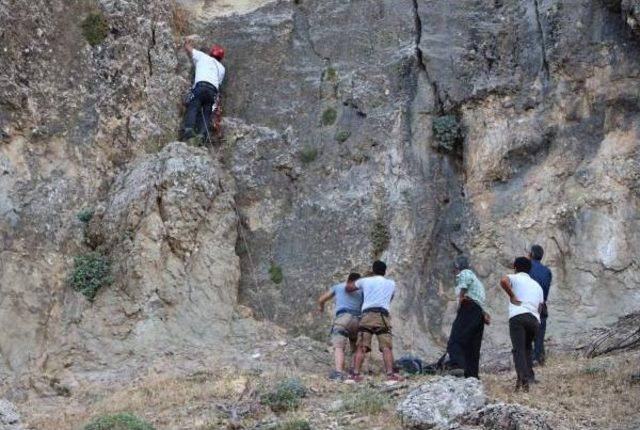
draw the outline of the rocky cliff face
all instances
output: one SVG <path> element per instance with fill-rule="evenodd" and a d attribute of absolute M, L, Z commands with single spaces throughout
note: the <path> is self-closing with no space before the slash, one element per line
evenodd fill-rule
<path fill-rule="evenodd" d="M 550 336 L 563 339 L 589 325 L 612 321 L 640 304 L 637 261 L 640 44 L 637 32 L 638 4 L 633 1 L 572 2 L 557 0 L 469 2 L 423 1 L 342 1 L 184 2 L 178 9 L 170 2 L 99 1 L 94 4 L 58 1 L 46 2 L 0 1 L 0 132 L 0 228 L 2 244 L 0 255 L 0 374 L 19 378 L 30 372 L 96 375 L 132 360 L 180 350 L 217 348 L 228 335 L 237 303 L 248 305 L 259 319 L 273 321 L 296 333 L 324 339 L 329 322 L 312 314 L 314 297 L 354 269 L 365 271 L 373 258 L 385 258 L 400 287 L 393 307 L 397 350 L 430 353 L 440 349 L 454 313 L 450 257 L 465 251 L 486 284 L 495 324 L 487 333 L 487 350 L 506 341 L 505 302 L 495 286 L 515 255 L 533 242 L 544 245 L 555 279 L 551 297 Z M 175 44 L 187 30 L 226 45 L 228 76 L 224 89 L 224 136 L 213 151 L 173 143 L 180 122 L 180 95 L 189 85 L 189 61 Z M 92 303 L 67 285 L 75 258 L 95 251 L 111 263 L 113 282 L 99 290 Z M 89 16 L 105 19 L 107 31 L 92 45 L 87 42 Z M 86 224 L 76 217 L 84 208 L 96 212 Z M 184 10 L 192 16 L 186 29 Z"/>

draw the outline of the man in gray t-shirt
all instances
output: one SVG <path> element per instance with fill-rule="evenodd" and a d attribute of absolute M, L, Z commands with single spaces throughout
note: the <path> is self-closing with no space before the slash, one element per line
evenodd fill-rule
<path fill-rule="evenodd" d="M 332 344 L 334 348 L 335 370 L 331 375 L 331 379 L 343 379 L 344 373 L 345 349 L 348 340 L 352 354 L 356 351 L 356 344 L 358 333 L 358 327 L 363 299 L 362 291 L 357 291 L 350 293 L 346 291 L 346 286 L 355 283 L 361 276 L 357 273 L 351 273 L 346 281 L 348 282 L 335 285 L 318 299 L 319 312 L 324 313 L 324 304 L 332 298 L 335 298 L 335 317 L 331 332 Z"/>

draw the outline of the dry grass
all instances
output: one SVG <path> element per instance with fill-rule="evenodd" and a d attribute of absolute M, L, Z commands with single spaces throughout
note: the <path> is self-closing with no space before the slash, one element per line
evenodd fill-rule
<path fill-rule="evenodd" d="M 483 377 L 489 397 L 502 401 L 522 404 L 542 410 L 553 412 L 568 428 L 575 429 L 586 427 L 603 429 L 624 428 L 627 423 L 638 419 L 638 405 L 640 405 L 640 384 L 634 384 L 631 380 L 631 374 L 640 370 L 640 356 L 627 354 L 593 359 L 562 357 L 552 357 L 544 368 L 536 368 L 536 375 L 541 383 L 532 385 L 530 393 L 514 393 L 515 373 L 490 374 Z"/>
<path fill-rule="evenodd" d="M 225 428 L 230 422 L 230 410 L 240 412 L 235 424 L 251 428 L 264 419 L 283 424 L 307 420 L 312 428 L 378 429 L 400 429 L 401 425 L 395 413 L 395 405 L 413 388 L 432 377 L 412 377 L 407 385 L 392 393 L 383 394 L 379 391 L 381 376 L 368 379 L 375 384 L 351 385 L 329 382 L 324 374 L 304 373 L 291 366 L 281 366 L 256 376 L 231 368 L 218 368 L 215 373 L 203 372 L 183 377 L 165 377 L 153 376 L 126 387 L 109 391 L 95 387 L 91 390 L 73 392 L 71 398 L 56 397 L 55 404 L 46 404 L 47 399 L 38 399 L 31 413 L 21 405 L 31 428 L 42 430 L 78 429 L 95 416 L 112 413 L 130 412 L 154 424 L 158 429 L 187 428 L 198 430 Z M 629 375 L 640 370 L 640 353 L 619 355 L 594 359 L 561 357 L 551 357 L 547 366 L 536 370 L 540 383 L 533 386 L 530 393 L 513 393 L 515 376 L 512 372 L 482 375 L 490 400 L 522 404 L 553 413 L 567 429 L 597 429 L 628 428 L 631 422 L 638 419 L 638 406 L 640 402 L 640 384 L 633 384 Z M 260 396 L 272 389 L 283 379 L 298 376 L 309 391 L 297 409 L 274 416 L 265 405 L 260 405 Z M 376 393 L 386 399 L 371 406 L 371 393 Z M 364 393 L 367 401 L 351 401 Z M 342 406 L 331 406 L 337 401 L 341 401 Z"/>
<path fill-rule="evenodd" d="M 186 9 L 182 6 L 175 2 L 174 1 L 172 12 L 172 27 L 175 34 L 179 36 L 185 36 L 191 34 L 191 23 L 192 17 L 190 11 Z"/>

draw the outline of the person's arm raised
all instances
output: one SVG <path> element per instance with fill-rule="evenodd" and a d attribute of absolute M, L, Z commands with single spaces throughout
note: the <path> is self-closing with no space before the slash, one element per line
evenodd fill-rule
<path fill-rule="evenodd" d="M 193 47 L 191 39 L 187 38 L 185 38 L 184 41 L 184 48 L 187 53 L 188 53 L 190 58 L 192 57 L 193 53 Z"/>
<path fill-rule="evenodd" d="M 521 303 L 516 297 L 512 290 L 511 282 L 507 276 L 503 276 L 500 281 L 500 285 L 505 292 L 506 292 L 509 297 L 511 303 L 515 305 L 520 305 Z"/>
<path fill-rule="evenodd" d="M 324 307 L 325 303 L 331 299 L 334 295 L 334 293 L 332 290 L 326 292 L 319 297 L 317 301 L 318 305 L 318 311 L 321 315 L 324 311 Z"/>

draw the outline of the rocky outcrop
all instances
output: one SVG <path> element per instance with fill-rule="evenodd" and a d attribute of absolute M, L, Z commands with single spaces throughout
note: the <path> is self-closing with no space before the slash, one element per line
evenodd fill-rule
<path fill-rule="evenodd" d="M 11 403 L 4 399 L 0 399 L 0 430 L 22 430 L 23 428 L 21 424 L 20 417 L 16 410 L 15 406 Z"/>
<path fill-rule="evenodd" d="M 551 425 L 549 420 L 550 414 L 541 412 L 528 407 L 517 404 L 510 404 L 498 403 L 488 405 L 481 409 L 465 416 L 461 421 L 466 425 L 478 425 L 485 429 L 496 430 L 509 430 L 513 429 L 524 430 L 547 430 L 558 429 L 559 427 Z"/>
<path fill-rule="evenodd" d="M 449 377 L 438 377 L 424 384 L 411 392 L 397 407 L 397 412 L 401 419 L 404 428 L 417 429 L 448 428 L 457 421 L 459 417 L 474 411 L 484 406 L 486 399 L 482 383 L 474 378 L 458 378 L 447 376 Z"/>
<path fill-rule="evenodd" d="M 638 207 L 638 96 L 640 43 L 634 32 L 635 2 L 585 2 L 569 5 L 560 1 L 431 2 L 423 0 L 341 1 L 337 0 L 181 2 L 191 15 L 189 30 L 226 46 L 228 77 L 224 90 L 224 135 L 213 154 L 173 143 L 180 120 L 180 93 L 189 86 L 189 61 L 176 47 L 186 29 L 171 1 L 0 2 L 0 184 L 0 326 L 1 384 L 11 385 L 11 376 L 31 371 L 61 374 L 73 384 L 75 372 L 100 372 L 157 352 L 216 344 L 237 301 L 252 308 L 257 317 L 324 341 L 329 321 L 311 313 L 315 297 L 352 270 L 366 271 L 373 258 L 385 258 L 399 287 L 392 307 L 395 348 L 426 356 L 442 349 L 454 312 L 450 258 L 465 251 L 485 284 L 493 323 L 486 333 L 487 350 L 508 350 L 506 301 L 494 287 L 515 256 L 534 241 L 543 245 L 555 279 L 551 294 L 549 336 L 564 339 L 587 327 L 603 325 L 636 308 Z M 74 257 L 95 249 L 112 262 L 114 283 L 98 292 L 93 305 L 67 285 Z M 84 22 L 92 14 L 107 23 L 103 38 L 89 43 Z M 87 226 L 75 216 L 83 209 L 96 210 Z"/>

